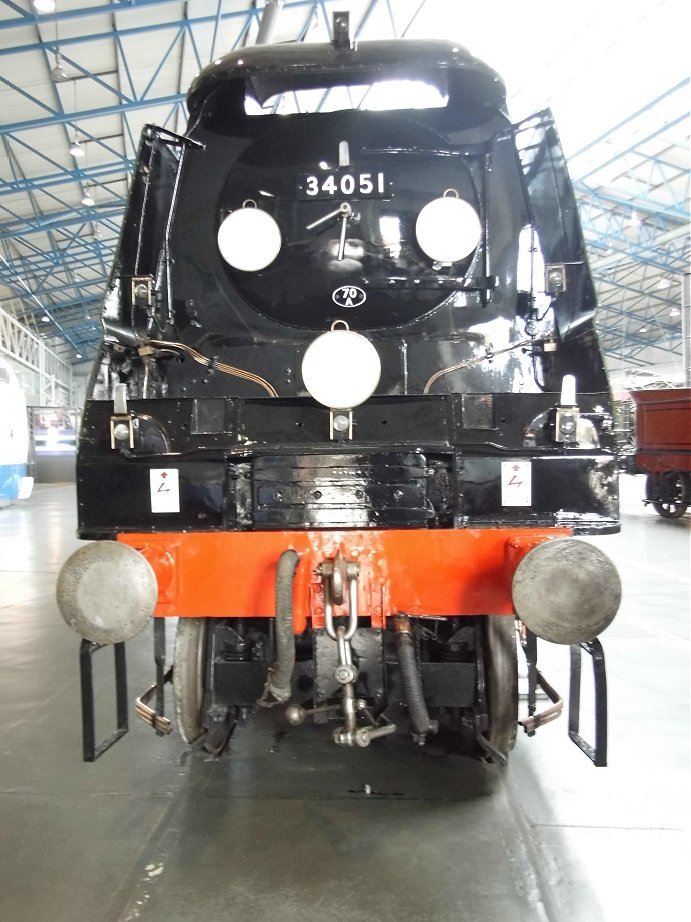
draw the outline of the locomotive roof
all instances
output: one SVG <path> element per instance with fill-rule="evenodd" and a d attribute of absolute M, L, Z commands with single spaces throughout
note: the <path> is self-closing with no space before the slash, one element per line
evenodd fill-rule
<path fill-rule="evenodd" d="M 229 86 L 241 80 L 246 94 L 253 96 L 260 104 L 277 94 L 305 89 L 326 88 L 346 84 L 361 85 L 384 80 L 423 80 L 448 93 L 448 104 L 473 108 L 489 107 L 505 111 L 505 85 L 495 71 L 457 43 L 440 40 L 400 40 L 359 42 L 351 48 L 338 48 L 330 43 L 288 43 L 281 45 L 258 45 L 228 54 L 202 70 L 192 83 L 188 96 L 188 107 L 191 114 L 195 114 L 209 94 L 220 86 Z"/>

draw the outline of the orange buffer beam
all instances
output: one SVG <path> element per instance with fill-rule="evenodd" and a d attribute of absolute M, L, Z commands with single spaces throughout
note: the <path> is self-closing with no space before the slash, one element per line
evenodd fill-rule
<path fill-rule="evenodd" d="M 323 628 L 323 589 L 316 569 L 325 560 L 339 554 L 360 563 L 358 606 L 361 617 L 369 617 L 373 627 L 384 627 L 387 618 L 401 612 L 414 616 L 461 616 L 512 613 L 511 578 L 522 557 L 534 546 L 551 538 L 571 535 L 571 529 L 497 529 L 430 530 L 233 532 L 120 534 L 117 539 L 137 549 L 148 559 L 158 577 L 159 595 L 156 616 L 195 617 L 274 617 L 275 607 L 275 569 L 280 554 L 293 548 L 300 557 L 295 579 L 294 602 L 295 633 L 303 633 L 309 620 L 315 628 Z M 335 609 L 335 615 L 347 614 L 345 607 Z"/>

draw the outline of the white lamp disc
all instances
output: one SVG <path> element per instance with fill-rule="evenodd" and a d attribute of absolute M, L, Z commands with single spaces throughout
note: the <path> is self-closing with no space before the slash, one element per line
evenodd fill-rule
<path fill-rule="evenodd" d="M 224 260 L 233 268 L 248 272 L 263 270 L 274 261 L 281 248 L 281 234 L 278 224 L 272 216 L 258 208 L 244 207 L 229 214 L 220 225 L 217 237 L 219 250 Z"/>
<path fill-rule="evenodd" d="M 370 341 L 360 334 L 345 329 L 336 329 L 323 334 L 311 343 L 305 353 L 302 364 L 302 375 L 307 391 L 318 402 L 327 407 L 335 409 L 351 409 L 365 402 L 376 389 L 381 373 L 381 362 L 377 351 Z"/>
<path fill-rule="evenodd" d="M 445 196 L 433 200 L 423 207 L 418 216 L 416 224 L 416 234 L 419 245 L 426 255 L 435 261 L 443 263 L 452 263 L 464 259 L 475 250 L 481 238 L 482 232 L 480 220 L 474 208 L 465 200 L 452 196 Z"/>

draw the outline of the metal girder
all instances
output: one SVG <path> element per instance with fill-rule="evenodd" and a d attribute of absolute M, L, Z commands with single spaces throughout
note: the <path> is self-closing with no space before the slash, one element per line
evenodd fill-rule
<path fill-rule="evenodd" d="M 153 98 L 143 98 L 125 101 L 113 105 L 67 113 L 49 109 L 47 115 L 41 118 L 17 122 L 0 127 L 0 136 L 22 132 L 58 124 L 67 124 L 76 129 L 82 123 L 90 119 L 122 114 L 148 108 L 173 107 L 186 100 L 186 93 L 179 93 Z"/>
<path fill-rule="evenodd" d="M 70 365 L 61 358 L 46 345 L 39 336 L 33 333 L 0 307 L 0 351 L 7 354 L 24 366 L 39 374 L 39 389 L 43 394 L 46 384 L 50 384 L 50 391 L 59 395 L 55 403 L 69 404 L 72 384 L 72 373 Z"/>
<path fill-rule="evenodd" d="M 38 14 L 34 10 L 29 11 L 25 10 L 9 0 L 4 0 L 5 5 L 17 11 L 17 17 L 0 22 L 0 31 L 30 24 L 64 22 L 72 20 L 83 20 L 93 16 L 112 15 L 126 13 L 128 9 L 143 9 L 149 7 L 171 5 L 171 0 L 129 0 L 113 2 L 66 11 L 56 11 L 52 13 Z M 226 14 L 223 18 L 246 16 L 246 11 L 237 11 Z M 296 4 L 305 5 L 312 5 L 312 0 L 295 0 Z M 214 17 L 207 16 L 202 19 L 207 22 L 213 21 Z"/>
<path fill-rule="evenodd" d="M 0 188 L 0 198 L 31 190 L 40 191 L 75 182 L 90 182 L 101 185 L 99 181 L 115 175 L 122 179 L 123 170 L 130 171 L 136 163 L 132 158 L 123 157 L 119 162 L 81 167 L 68 168 L 59 172 L 55 172 L 32 177 L 17 178 L 4 182 Z"/>
<path fill-rule="evenodd" d="M 61 13 L 30 15 L 23 19 L 11 19 L 0 21 L 0 30 L 31 24 L 39 25 L 76 19 L 83 19 L 90 15 L 115 14 L 121 15 L 127 12 L 128 7 L 120 3 L 112 3 L 99 7 L 95 7 Z M 244 23 L 243 32 L 250 25 L 258 21 L 258 11 L 251 5 L 247 10 L 222 11 L 214 15 L 196 16 L 186 16 L 182 21 L 187 29 L 192 30 L 199 26 L 212 25 L 217 28 L 220 23 L 234 21 Z M 158 22 L 145 25 L 119 28 L 117 33 L 121 39 L 151 33 L 173 29 L 181 23 L 180 19 L 167 17 Z M 60 37 L 59 48 L 94 42 L 101 42 L 114 39 L 112 31 Z M 25 53 L 46 47 L 55 52 L 56 42 L 45 41 L 0 48 L 0 56 Z M 285 0 L 286 6 L 307 8 L 310 15 L 315 11 L 322 9 L 327 20 L 326 6 L 323 0 Z M 154 5 L 171 5 L 171 0 L 138 0 L 132 10 Z M 335 4 L 329 0 L 329 8 L 334 9 L 343 4 L 343 0 Z M 8 5 L 7 0 L 2 1 Z"/>
<path fill-rule="evenodd" d="M 5 33 L 0 52 L 3 91 L 21 102 L 6 109 L 0 135 L 6 158 L 0 161 L 0 286 L 21 298 L 27 318 L 48 315 L 56 322 L 49 327 L 63 337 L 70 354 L 94 344 L 94 326 L 82 322 L 85 305 L 93 306 L 105 289 L 125 205 L 123 189 L 133 165 L 140 125 L 150 119 L 183 131 L 188 73 L 199 70 L 214 57 L 253 40 L 262 22 L 263 7 L 252 0 L 219 1 L 202 11 L 192 3 L 175 4 L 167 0 L 129 0 L 40 14 L 11 0 L 0 0 L 10 12 L 0 23 L 0 31 Z M 428 0 L 353 0 L 350 19 L 357 37 L 367 30 L 377 12 L 378 32 L 365 37 L 384 37 L 382 30 L 394 37 L 405 34 Z M 295 40 L 330 37 L 331 13 L 342 8 L 342 0 L 284 0 L 279 24 L 289 10 Z M 44 86 L 18 78 L 31 55 L 40 54 L 45 72 Z M 82 161 L 74 161 L 67 150 L 76 133 L 90 155 Z M 60 86 L 50 82 L 49 73 L 58 60 L 70 79 Z M 146 36 L 151 37 L 143 76 L 141 58 L 132 56 Z M 103 48 L 107 67 L 94 70 L 94 48 Z M 80 204 L 87 188 L 98 201 L 93 207 Z M 3 163 L 30 163 L 29 169 L 2 168 Z M 108 15 L 113 29 L 102 31 L 103 16 Z M 157 9 L 155 21 L 139 14 Z M 117 119 L 118 131 L 102 130 Z M 43 141 L 45 131 L 52 131 L 50 144 Z M 13 68 L 13 59 L 22 60 L 22 67 Z M 31 39 L 27 27 L 36 31 Z"/>
<path fill-rule="evenodd" d="M 661 333 L 666 333 L 670 338 L 670 342 L 678 338 L 680 347 L 680 321 L 670 314 L 669 310 L 652 315 L 647 310 L 647 302 L 642 299 L 639 305 L 632 305 L 623 299 L 617 304 L 614 300 L 621 286 L 613 285 L 604 295 L 605 301 L 598 311 L 597 325 L 599 329 L 609 329 L 614 330 L 621 334 L 622 322 L 613 323 L 611 318 L 616 317 L 618 321 L 623 321 L 639 328 L 641 324 L 654 327 Z"/>
<path fill-rule="evenodd" d="M 7 106 L 0 132 L 0 287 L 19 294 L 29 314 L 39 314 L 45 304 L 59 322 L 62 315 L 73 339 L 64 339 L 70 352 L 94 331 L 74 324 L 72 313 L 104 291 L 123 213 L 125 184 L 133 166 L 139 127 L 144 120 L 159 120 L 175 130 L 183 130 L 188 77 L 218 55 L 255 40 L 262 16 L 263 7 L 252 0 L 219 0 L 200 9 L 196 4 L 156 0 L 96 1 L 95 5 L 38 15 L 28 1 L 0 0 L 6 8 L 0 59 L 5 97 L 18 99 L 17 106 Z M 683 79 L 580 148 L 569 160 L 602 309 L 598 318 L 601 335 L 621 335 L 632 361 L 650 343 L 632 327 L 657 317 L 665 337 L 673 337 L 676 325 L 669 316 L 676 287 L 662 291 L 655 279 L 673 279 L 688 267 L 688 153 L 674 146 L 688 115 L 688 79 Z M 357 38 L 404 37 L 426 7 L 426 0 L 351 0 L 351 24 Z M 343 0 L 286 0 L 277 23 L 291 22 L 279 40 L 328 40 L 332 12 L 343 7 Z M 58 53 L 78 93 L 72 94 L 48 82 L 48 74 Z M 40 58 L 49 90 L 19 78 L 32 54 Z M 90 155 L 79 163 L 68 154 L 69 141 L 77 129 Z M 102 47 L 112 69 L 106 73 L 92 66 Z M 148 36 L 146 73 L 134 52 Z M 98 194 L 95 207 L 80 205 L 86 187 Z M 45 132 L 51 132 L 51 144 L 44 143 Z M 113 28 L 102 29 L 107 15 Z"/>
<path fill-rule="evenodd" d="M 641 353 L 656 349 L 668 357 L 681 355 L 681 331 L 678 277 L 689 269 L 689 194 L 688 143 L 675 143 L 670 139 L 683 137 L 683 128 L 688 122 L 688 77 L 678 82 L 573 154 L 569 161 L 593 275 L 601 307 L 596 321 L 605 352 L 621 362 L 634 362 Z"/>
<path fill-rule="evenodd" d="M 55 329 L 60 336 L 75 352 L 79 352 L 79 347 L 72 337 L 63 328 L 55 316 L 46 305 L 40 302 L 24 279 L 21 275 L 16 274 L 14 279 L 10 278 L 6 279 L 2 278 L 3 283 L 17 293 L 22 300 L 28 299 L 32 306 L 36 305 L 49 320 L 53 324 Z M 10 267 L 2 253 L 0 253 L 0 270 L 3 266 L 8 268 L 11 274 L 14 274 L 12 267 Z"/>
<path fill-rule="evenodd" d="M 55 229 L 60 230 L 76 224 L 82 225 L 94 220 L 101 220 L 105 218 L 121 218 L 124 210 L 124 205 L 114 206 L 95 211 L 93 207 L 80 206 L 79 211 L 68 210 L 61 212 L 55 212 L 6 224 L 4 230 L 0 232 L 0 240 L 7 240 L 14 239 L 19 236 L 25 237 L 26 235 Z"/>

